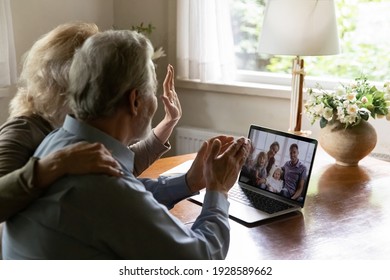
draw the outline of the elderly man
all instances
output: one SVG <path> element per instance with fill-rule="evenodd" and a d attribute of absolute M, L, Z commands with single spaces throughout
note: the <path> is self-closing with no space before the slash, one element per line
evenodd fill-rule
<path fill-rule="evenodd" d="M 155 180 L 137 179 L 133 173 L 134 154 L 127 146 L 142 139 L 150 132 L 151 120 L 156 110 L 156 80 L 154 66 L 152 61 L 153 47 L 143 35 L 130 31 L 107 31 L 90 37 L 75 55 L 70 71 L 70 105 L 76 117 L 67 116 L 62 128 L 49 135 L 37 149 L 36 156 L 43 156 L 70 144 L 82 141 L 103 143 L 120 164 L 124 175 L 118 178 L 101 174 L 69 175 L 54 183 L 43 196 L 26 209 L 7 221 L 3 239 L 3 251 L 5 259 L 222 259 L 226 257 L 229 245 L 229 233 L 227 193 L 234 183 L 248 153 L 249 146 L 245 138 L 235 141 L 231 138 L 222 136 L 205 142 L 199 151 L 195 161 L 186 175 Z M 190 229 L 167 211 L 177 202 L 197 192 L 204 186 L 207 190 L 201 213 Z M 168 85 L 171 96 L 175 95 L 173 80 L 173 68 L 169 66 Z"/>

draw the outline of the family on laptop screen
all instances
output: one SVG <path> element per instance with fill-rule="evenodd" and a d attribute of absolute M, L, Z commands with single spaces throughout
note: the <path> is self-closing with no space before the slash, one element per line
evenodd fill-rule
<path fill-rule="evenodd" d="M 312 165 L 313 157 L 313 153 L 315 153 L 315 146 L 313 143 L 302 141 L 298 138 L 292 138 L 270 132 L 255 130 L 251 130 L 249 137 L 252 142 L 252 152 L 242 169 L 239 181 L 260 189 L 263 189 L 297 201 L 303 201 L 307 189 L 308 181 L 308 175 Z"/>

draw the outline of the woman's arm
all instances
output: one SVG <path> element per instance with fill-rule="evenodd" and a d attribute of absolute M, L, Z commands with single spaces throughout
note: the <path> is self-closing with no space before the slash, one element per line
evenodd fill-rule
<path fill-rule="evenodd" d="M 32 183 L 35 165 L 38 160 L 37 158 L 32 158 L 21 168 L 16 170 L 5 175 L 0 178 L 0 222 L 3 222 L 10 217 L 27 206 L 27 205 L 40 196 L 44 189 L 34 187 L 33 183 Z"/>
<path fill-rule="evenodd" d="M 110 176 L 121 176 L 122 172 L 119 165 L 116 160 L 112 157 L 110 152 L 100 143 L 95 143 L 79 142 L 52 153 L 45 157 L 37 161 L 34 173 L 33 185 L 39 188 L 46 188 L 59 178 L 68 174 L 79 174 L 104 173 Z"/>
<path fill-rule="evenodd" d="M 122 173 L 118 164 L 111 156 L 111 155 L 102 144 L 96 143 L 92 143 L 80 142 L 53 153 L 41 159 L 31 157 L 24 166 L 8 173 L 0 178 L 0 222 L 2 222 L 23 209 L 42 194 L 44 190 L 59 178 L 67 174 L 101 173 L 105 173 L 111 176 L 121 176 Z"/>

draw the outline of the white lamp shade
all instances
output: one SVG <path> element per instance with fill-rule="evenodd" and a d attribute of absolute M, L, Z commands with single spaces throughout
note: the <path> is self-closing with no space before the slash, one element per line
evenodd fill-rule
<path fill-rule="evenodd" d="M 328 55 L 336 54 L 340 52 L 334 1 L 332 0 L 268 0 L 264 16 L 264 20 L 259 45 L 259 53 L 279 55 L 309 56 Z"/>

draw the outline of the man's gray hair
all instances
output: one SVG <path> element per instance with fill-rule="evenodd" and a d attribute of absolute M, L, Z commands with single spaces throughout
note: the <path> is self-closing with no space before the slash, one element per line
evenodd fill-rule
<path fill-rule="evenodd" d="M 124 96 L 134 89 L 138 91 L 141 96 L 145 97 L 155 94 L 157 84 L 153 65 L 151 59 L 153 52 L 153 47 L 149 40 L 143 35 L 134 31 L 123 30 L 119 31 L 110 30 L 96 34 L 88 39 L 81 48 L 75 55 L 70 69 L 69 76 L 70 85 L 69 88 L 70 106 L 77 118 L 84 120 L 89 120 L 112 115 L 117 107 L 122 105 Z"/>

